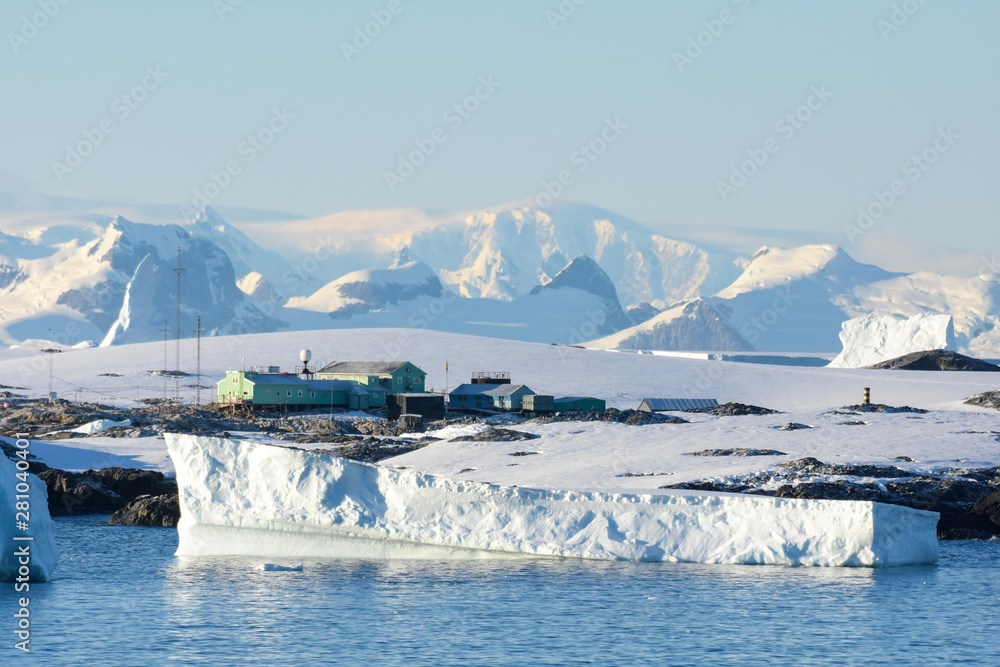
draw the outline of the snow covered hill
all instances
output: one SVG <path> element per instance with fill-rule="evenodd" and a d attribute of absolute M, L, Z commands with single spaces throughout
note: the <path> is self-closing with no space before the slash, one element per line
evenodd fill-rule
<path fill-rule="evenodd" d="M 606 337 L 588 342 L 587 347 L 605 349 L 634 350 L 724 351 L 750 351 L 754 349 L 714 306 L 702 299 L 697 299 L 676 305 L 639 324 Z"/>
<path fill-rule="evenodd" d="M 324 286 L 307 298 L 292 298 L 286 303 L 287 307 L 315 312 L 326 313 L 336 319 L 347 319 L 358 314 L 381 311 L 388 307 L 411 301 L 421 296 L 441 297 L 444 289 L 432 268 L 420 262 L 409 262 L 398 266 L 382 270 L 363 270 L 350 273 Z"/>

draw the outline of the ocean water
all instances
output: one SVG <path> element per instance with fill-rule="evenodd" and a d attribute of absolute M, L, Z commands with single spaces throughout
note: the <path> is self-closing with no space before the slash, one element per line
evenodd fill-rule
<path fill-rule="evenodd" d="M 618 563 L 553 560 L 446 562 L 305 561 L 303 572 L 262 572 L 263 560 L 240 558 L 182 559 L 173 556 L 177 533 L 167 529 L 98 526 L 99 516 L 57 519 L 62 557 L 55 582 L 31 587 L 31 654 L 13 650 L 16 595 L 8 584 L 0 591 L 0 665 L 118 666 L 201 665 L 631 665 L 869 665 L 1000 664 L 1000 542 L 943 542 L 938 566 L 874 570 Z"/>

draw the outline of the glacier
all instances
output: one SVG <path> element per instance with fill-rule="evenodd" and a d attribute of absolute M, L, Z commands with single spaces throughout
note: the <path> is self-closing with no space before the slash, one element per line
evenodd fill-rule
<path fill-rule="evenodd" d="M 840 336 L 844 350 L 827 366 L 833 368 L 863 368 L 915 352 L 935 350 L 956 350 L 956 345 L 953 319 L 950 315 L 932 314 L 922 314 L 907 318 L 901 318 L 889 315 L 883 316 L 874 313 L 843 322 Z"/>
<path fill-rule="evenodd" d="M 560 557 L 613 560 L 782 565 L 875 567 L 930 563 L 937 561 L 936 513 L 869 502 L 808 500 L 691 492 L 657 495 L 534 489 L 458 480 L 341 459 L 326 453 L 206 436 L 166 434 L 166 444 L 176 470 L 181 510 L 177 556 L 234 555 L 297 559 L 309 557 L 362 558 L 455 558 Z"/>
<path fill-rule="evenodd" d="M 33 474 L 28 473 L 26 482 L 19 478 L 21 472 L 13 461 L 0 452 L 0 528 L 0 582 L 42 582 L 50 580 L 58 562 L 59 552 L 55 539 L 55 525 L 48 512 L 46 484 Z M 16 522 L 25 518 L 26 513 L 29 530 L 18 530 Z M 26 546 L 30 554 L 25 564 L 22 554 Z M 13 444 L 12 439 L 5 438 L 3 442 Z M 25 494 L 24 484 L 29 485 Z M 28 503 L 18 506 L 18 502 Z M 27 566 L 27 573 L 22 569 Z"/>

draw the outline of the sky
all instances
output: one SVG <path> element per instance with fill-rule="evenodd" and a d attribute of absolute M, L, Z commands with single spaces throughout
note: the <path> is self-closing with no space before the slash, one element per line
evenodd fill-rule
<path fill-rule="evenodd" d="M 347 210 L 402 208 L 467 211 L 527 199 L 544 204 L 547 196 L 605 207 L 665 233 L 682 230 L 692 238 L 736 238 L 745 230 L 790 230 L 801 237 L 837 243 L 861 259 L 900 269 L 930 268 L 973 276 L 997 254 L 1000 69 L 1000 4 L 989 0 L 847 0 L 836 2 L 733 0 L 675 2 L 584 0 L 277 2 L 258 0 L 149 1 L 11 0 L 0 5 L 0 79 L 5 103 L 0 106 L 0 188 L 15 183 L 53 196 L 126 199 L 199 208 L 203 205 L 258 208 L 311 217 Z"/>

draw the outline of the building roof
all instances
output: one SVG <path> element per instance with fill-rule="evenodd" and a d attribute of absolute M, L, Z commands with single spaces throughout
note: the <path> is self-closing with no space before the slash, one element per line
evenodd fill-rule
<path fill-rule="evenodd" d="M 335 361 L 319 369 L 317 373 L 331 374 L 376 375 L 391 374 L 403 366 L 410 366 L 422 372 L 416 365 L 406 361 Z"/>
<path fill-rule="evenodd" d="M 345 391 L 355 394 L 362 395 L 371 393 L 368 388 L 355 382 L 347 380 L 305 380 L 294 375 L 274 374 L 266 374 L 246 373 L 246 381 L 255 385 L 266 386 L 295 387 L 317 391 Z M 379 388 L 373 388 L 373 391 L 379 391 Z"/>
<path fill-rule="evenodd" d="M 717 399 L 693 398 L 644 398 L 642 402 L 645 402 L 652 411 L 670 411 L 692 409 L 716 407 L 718 403 Z"/>
<path fill-rule="evenodd" d="M 554 397 L 554 403 L 565 402 L 588 401 L 602 401 L 604 400 L 595 397 L 579 396 L 563 396 L 559 397 Z"/>
<path fill-rule="evenodd" d="M 521 384 L 477 384 L 467 383 L 458 386 L 448 394 L 451 395 L 478 395 L 501 396 L 509 396 L 515 394 L 518 390 L 523 389 L 529 393 L 534 394 L 532 390 L 525 385 Z"/>

